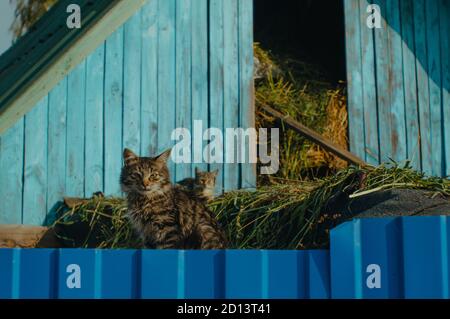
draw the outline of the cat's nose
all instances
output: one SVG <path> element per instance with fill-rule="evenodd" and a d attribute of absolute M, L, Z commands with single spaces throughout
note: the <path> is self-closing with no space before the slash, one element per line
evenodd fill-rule
<path fill-rule="evenodd" d="M 148 178 L 144 178 L 146 179 L 143 179 L 143 185 L 145 186 L 149 186 L 151 182 L 150 181 Z"/>

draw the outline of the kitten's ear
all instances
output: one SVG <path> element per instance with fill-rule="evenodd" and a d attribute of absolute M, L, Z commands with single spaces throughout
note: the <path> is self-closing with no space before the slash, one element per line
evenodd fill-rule
<path fill-rule="evenodd" d="M 138 160 L 138 156 L 130 150 L 126 148 L 125 148 L 123 152 L 123 156 L 125 165 L 128 166 L 135 164 Z"/>
<path fill-rule="evenodd" d="M 167 162 L 169 158 L 171 153 L 171 149 L 168 149 L 162 153 L 154 158 L 159 163 L 163 164 L 167 163 Z"/>
<path fill-rule="evenodd" d="M 211 172 L 211 174 L 212 172 L 215 178 L 218 174 L 218 171 L 220 170 L 217 169 Z"/>

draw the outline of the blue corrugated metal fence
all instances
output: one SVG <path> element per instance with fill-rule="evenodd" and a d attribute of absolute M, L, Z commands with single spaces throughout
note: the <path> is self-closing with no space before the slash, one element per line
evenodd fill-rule
<path fill-rule="evenodd" d="M 288 298 L 449 298 L 449 224 L 447 216 L 360 219 L 345 223 L 332 230 L 330 250 L 235 250 L 213 251 L 154 250 L 35 249 L 0 249 L 0 298 Z"/>

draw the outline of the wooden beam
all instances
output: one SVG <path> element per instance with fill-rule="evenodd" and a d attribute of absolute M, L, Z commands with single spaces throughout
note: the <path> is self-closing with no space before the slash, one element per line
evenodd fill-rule
<path fill-rule="evenodd" d="M 107 12 L 99 19 L 93 21 L 86 26 L 82 27 L 79 31 L 74 30 L 68 31 L 66 36 L 61 41 L 62 45 L 61 50 L 50 61 L 46 61 L 44 52 L 43 59 L 43 67 L 24 79 L 22 83 L 14 90 L 0 97 L 0 135 L 9 128 L 35 105 L 60 81 L 92 52 L 105 41 L 105 39 L 130 18 L 147 0 L 135 0 L 131 1 L 123 0 L 116 0 L 114 4 L 109 7 Z M 9 85 L 13 86 L 17 83 L 10 83 Z"/>
<path fill-rule="evenodd" d="M 285 123 L 289 127 L 306 138 L 319 145 L 329 152 L 350 163 L 360 166 L 370 166 L 368 164 L 358 157 L 350 152 L 342 148 L 313 130 L 300 123 L 293 119 L 289 115 L 285 115 L 270 107 L 266 105 L 261 105 L 262 109 L 271 115 L 277 118 Z"/>

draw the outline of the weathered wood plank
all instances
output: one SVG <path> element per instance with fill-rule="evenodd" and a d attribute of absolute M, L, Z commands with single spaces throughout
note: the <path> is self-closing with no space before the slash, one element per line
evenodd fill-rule
<path fill-rule="evenodd" d="M 66 142 L 67 112 L 67 78 L 65 78 L 49 93 L 48 122 L 48 162 L 47 166 L 48 172 L 47 206 L 49 211 L 47 216 L 46 223 L 48 225 L 54 221 L 56 210 L 60 204 L 66 191 Z"/>
<path fill-rule="evenodd" d="M 123 127 L 123 145 L 133 150 L 140 155 L 140 130 L 141 126 L 140 119 L 140 102 L 141 80 L 141 46 L 140 23 L 141 16 L 138 11 L 124 26 L 124 42 L 123 46 L 124 50 L 124 84 Z"/>
<path fill-rule="evenodd" d="M 141 32 L 142 40 L 142 70 L 141 74 L 142 78 L 141 124 L 141 151 L 144 156 L 154 155 L 157 151 L 157 143 L 158 123 L 157 125 L 158 111 L 158 73 L 157 71 L 158 61 L 158 0 L 148 1 L 146 5 L 142 8 L 142 28 Z"/>
<path fill-rule="evenodd" d="M 47 145 L 48 137 L 47 133 L 48 123 L 48 96 L 45 96 L 25 117 L 25 153 L 23 203 L 23 223 L 31 225 L 41 225 L 45 220 L 47 213 L 47 186 L 48 182 L 47 157 Z"/>
<path fill-rule="evenodd" d="M 102 43 L 115 29 L 121 25 L 142 6 L 145 0 L 137 0 L 135 1 L 119 1 L 100 19 L 93 23 L 88 30 L 84 30 L 84 36 L 77 38 L 54 59 L 51 64 L 47 66 L 38 74 L 31 79 L 27 85 L 23 85 L 21 90 L 11 99 L 1 105 L 0 120 L 0 134 L 10 127 L 28 111 L 76 66 L 90 53 Z"/>
<path fill-rule="evenodd" d="M 235 129 L 239 127 L 239 68 L 238 57 L 239 53 L 238 44 L 238 4 L 237 0 L 231 0 L 223 2 L 224 40 L 224 90 L 223 95 L 224 133 L 229 129 Z M 234 137 L 228 139 L 228 135 L 224 134 L 224 154 L 226 163 L 224 166 L 224 191 L 238 188 L 239 182 L 239 165 L 237 162 L 237 150 L 240 141 Z M 234 154 L 233 158 L 230 157 Z"/>
<path fill-rule="evenodd" d="M 224 87 L 224 27 L 223 6 L 224 2 L 219 0 L 210 0 L 209 10 L 209 19 L 210 23 L 209 30 L 209 41 L 210 45 L 209 58 L 210 69 L 209 110 L 210 117 L 209 122 L 211 128 L 218 128 L 223 131 L 224 107 L 223 109 L 224 101 L 223 93 Z M 209 163 L 210 170 L 220 169 L 216 180 L 216 193 L 222 193 L 224 186 L 223 164 L 217 163 Z M 219 143 L 216 143 L 222 151 L 223 144 Z M 217 139 L 216 136 L 211 139 Z M 223 162 L 223 158 L 219 161 Z"/>
<path fill-rule="evenodd" d="M 202 133 L 208 126 L 208 64 L 208 33 L 204 31 L 208 29 L 208 13 L 207 0 L 198 0 L 193 3 L 192 14 L 191 48 L 192 70 L 191 80 L 192 90 L 191 94 L 192 96 L 192 128 L 195 120 L 202 122 Z M 203 156 L 203 148 L 205 144 L 202 139 L 197 139 L 192 136 L 192 145 L 193 155 L 196 154 L 198 158 L 193 157 L 193 162 L 191 174 L 193 177 L 195 166 L 204 171 L 208 170 L 208 164 L 202 160 Z"/>
<path fill-rule="evenodd" d="M 175 16 L 176 4 L 175 0 L 159 0 L 158 7 L 158 12 L 159 16 L 158 23 L 159 40 L 158 45 L 158 133 L 157 137 L 158 141 L 158 153 L 173 146 L 171 139 L 171 134 L 175 127 L 175 107 L 176 100 L 175 77 L 176 73 L 175 58 L 176 43 L 175 42 Z M 171 173 L 172 182 L 176 180 L 175 167 L 173 161 L 169 161 L 169 169 Z"/>
<path fill-rule="evenodd" d="M 362 101 L 364 109 L 365 143 L 364 149 L 366 161 L 371 164 L 375 164 L 379 163 L 379 145 L 378 122 L 378 117 L 376 91 L 375 67 L 374 44 L 374 34 L 373 29 L 367 27 L 366 24 L 367 15 L 366 11 L 367 7 L 372 2 L 368 0 L 360 0 L 360 19 L 361 51 L 362 75 Z"/>
<path fill-rule="evenodd" d="M 240 71 L 239 82 L 240 88 L 239 90 L 240 94 L 239 109 L 240 127 L 246 129 L 255 127 L 254 89 L 253 76 L 253 0 L 238 0 L 239 24 L 239 61 Z M 249 159 L 247 156 L 246 163 L 241 165 L 241 180 L 240 187 L 245 188 L 256 188 L 256 164 L 249 163 Z M 244 143 L 247 152 L 249 149 L 249 142 L 247 139 Z M 256 155 L 256 144 L 253 150 Z"/>
<path fill-rule="evenodd" d="M 381 28 L 374 28 L 375 40 L 376 72 L 377 86 L 378 123 L 379 127 L 380 153 L 380 162 L 389 162 L 392 155 L 392 149 L 391 132 L 392 132 L 390 111 L 390 103 L 389 76 L 390 63 L 389 56 L 389 49 L 388 45 L 389 41 L 388 36 L 389 32 L 388 31 L 389 26 L 386 21 L 386 16 L 387 12 L 386 7 L 386 0 L 381 0 L 376 2 L 380 6 L 382 18 L 381 23 Z"/>
<path fill-rule="evenodd" d="M 0 206 L 0 223 L 5 224 L 20 224 L 22 221 L 22 198 L 23 186 L 22 182 L 23 172 L 23 156 L 24 124 L 24 120 L 20 119 L 14 126 L 10 128 L 0 136 L 0 198 L 2 199 L 2 203 Z"/>
<path fill-rule="evenodd" d="M 318 133 L 293 119 L 288 115 L 281 113 L 269 106 L 263 104 L 262 108 L 264 111 L 279 119 L 285 123 L 289 127 L 308 139 L 322 147 L 326 150 L 343 159 L 352 164 L 363 166 L 367 166 L 364 160 L 342 148 L 331 141 L 325 138 Z"/>
<path fill-rule="evenodd" d="M 348 107 L 349 129 L 351 137 L 350 142 L 350 150 L 361 158 L 365 158 L 364 149 L 365 142 L 364 121 L 364 111 L 362 103 L 363 99 L 362 76 L 362 62 L 360 40 L 360 15 L 362 14 L 359 9 L 359 1 L 344 0 L 345 31 L 346 47 L 347 72 L 348 94 Z"/>
<path fill-rule="evenodd" d="M 88 75 L 86 83 L 87 90 L 86 91 L 85 118 L 85 171 L 85 196 L 91 196 L 93 192 L 104 191 L 103 152 L 103 124 L 104 94 L 103 86 L 104 82 L 104 45 L 101 45 L 87 60 L 87 73 Z"/>
<path fill-rule="evenodd" d="M 176 0 L 176 25 L 177 29 L 176 40 L 176 119 L 176 128 L 185 128 L 192 132 L 191 127 L 191 111 L 192 107 L 191 102 L 191 44 L 192 27 L 191 14 L 194 9 L 194 2 L 187 0 Z M 191 176 L 192 168 L 191 170 L 192 153 L 188 163 L 179 163 L 175 165 L 176 180 L 180 180 Z"/>
<path fill-rule="evenodd" d="M 400 36 L 400 23 L 399 0 L 390 0 L 386 2 L 386 16 L 389 26 L 387 30 L 388 42 L 388 56 L 389 69 L 387 70 L 388 76 L 388 95 L 390 99 L 390 115 L 391 129 L 390 134 L 391 158 L 397 161 L 403 161 L 407 158 L 406 141 L 405 109 L 403 79 L 402 54 L 402 44 Z"/>
<path fill-rule="evenodd" d="M 440 15 L 440 37 L 441 41 L 442 85 L 442 96 L 443 118 L 445 157 L 445 169 L 444 176 L 450 176 L 450 2 L 447 0 L 440 0 L 440 5 L 439 9 Z"/>
<path fill-rule="evenodd" d="M 402 41 L 403 75 L 404 81 L 406 134 L 407 152 L 407 156 L 411 163 L 412 167 L 418 170 L 422 169 L 421 168 L 420 137 L 419 126 L 419 119 L 417 99 L 416 72 L 416 66 L 414 42 L 414 17 L 412 0 L 402 0 L 400 2 Z"/>
<path fill-rule="evenodd" d="M 85 131 L 84 112 L 86 84 L 86 62 L 84 61 L 68 75 L 67 110 L 67 147 L 66 170 L 66 196 L 77 196 L 82 197 L 84 194 L 84 158 L 85 144 L 84 135 Z"/>
<path fill-rule="evenodd" d="M 416 69 L 417 83 L 418 105 L 419 116 L 420 134 L 421 157 L 422 163 L 422 170 L 427 174 L 432 174 L 432 168 L 431 153 L 432 151 L 431 146 L 429 100 L 429 90 L 427 70 L 427 51 L 425 17 L 425 0 L 413 0 L 414 25 L 415 45 Z"/>
<path fill-rule="evenodd" d="M 440 45 L 439 16 L 438 1 L 426 1 L 425 11 L 426 27 L 427 31 L 426 35 L 427 41 L 428 63 L 427 67 L 428 71 L 428 80 L 430 108 L 431 150 L 431 160 L 432 166 L 431 173 L 434 175 L 441 176 L 444 172 L 444 147 L 443 143 L 442 120 L 441 87 L 441 68 Z"/>
<path fill-rule="evenodd" d="M 106 195 L 116 195 L 120 194 L 119 176 L 122 163 L 122 148 L 123 96 L 123 80 L 124 30 L 121 26 L 107 39 L 105 49 L 105 80 L 104 97 L 105 101 L 104 106 L 104 179 L 105 183 L 104 187 Z"/>

